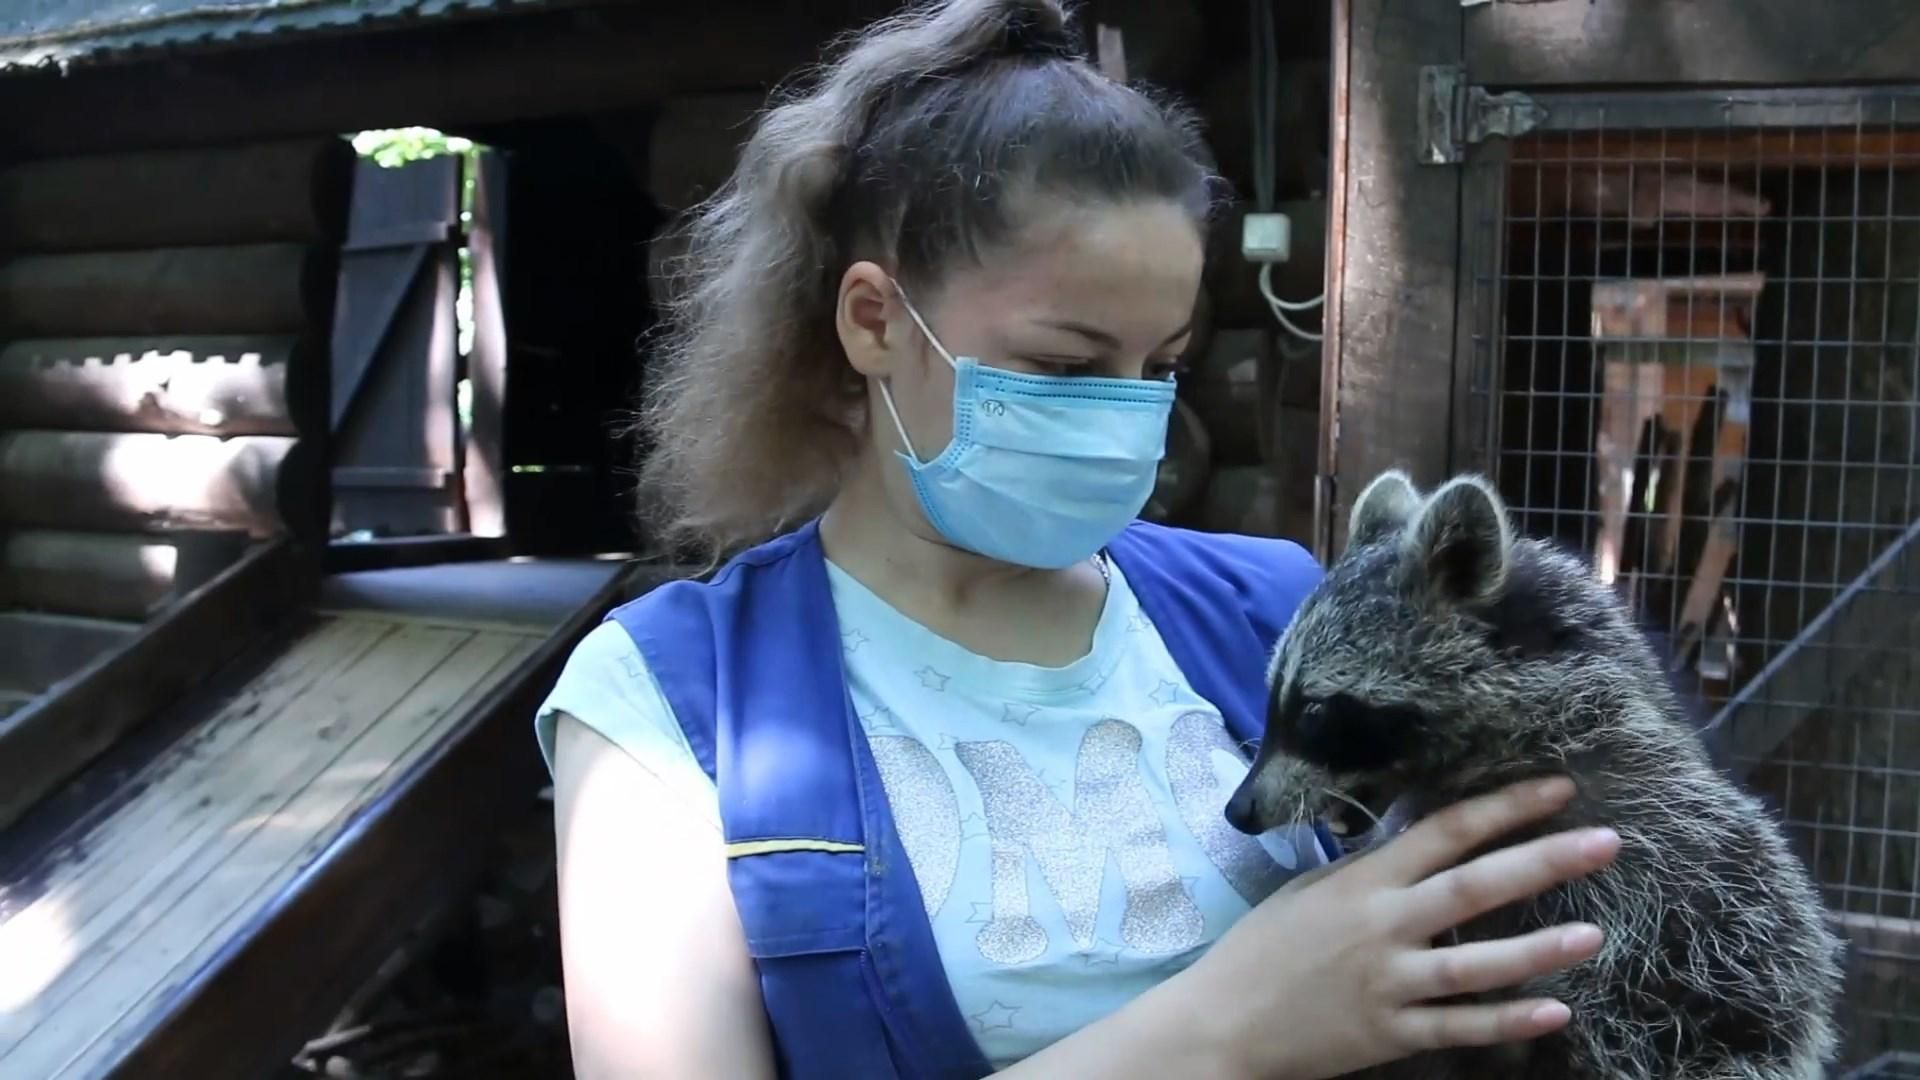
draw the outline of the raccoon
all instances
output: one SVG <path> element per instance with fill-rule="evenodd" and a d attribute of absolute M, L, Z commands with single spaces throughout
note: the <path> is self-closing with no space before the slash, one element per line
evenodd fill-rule
<path fill-rule="evenodd" d="M 1266 732 L 1251 770 L 1227 808 L 1227 818 L 1245 833 L 1313 819 L 1353 838 L 1348 800 L 1403 823 L 1446 805 L 1528 777 L 1571 774 L 1580 791 L 1566 811 L 1500 840 L 1503 845 L 1567 828 L 1606 825 L 1620 833 L 1621 850 L 1611 867 L 1463 925 L 1451 940 L 1487 940 L 1579 920 L 1601 926 L 1607 938 L 1597 958 L 1519 988 L 1566 1001 L 1574 1017 L 1561 1032 L 1515 1045 L 1429 1052 L 1366 1073 L 1376 1080 L 1484 1080 L 1501 1077 L 1566 1080 L 1817 1080 L 1839 1050 L 1834 1014 L 1842 986 L 1842 944 L 1828 926 L 1820 894 L 1766 810 L 1713 767 L 1660 664 L 1622 603 L 1574 556 L 1513 532 L 1500 496 L 1479 476 L 1458 476 L 1427 497 L 1396 469 L 1371 482 L 1353 508 L 1347 550 L 1302 605 L 1272 655 Z"/>

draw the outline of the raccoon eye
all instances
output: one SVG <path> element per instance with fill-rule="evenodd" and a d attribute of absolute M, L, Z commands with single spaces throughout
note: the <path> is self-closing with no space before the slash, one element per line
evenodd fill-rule
<path fill-rule="evenodd" d="M 1301 736 L 1310 738 L 1319 734 L 1326 720 L 1326 709 L 1324 703 L 1319 701 L 1309 701 L 1304 703 L 1299 712 L 1296 723 L 1297 730 Z"/>

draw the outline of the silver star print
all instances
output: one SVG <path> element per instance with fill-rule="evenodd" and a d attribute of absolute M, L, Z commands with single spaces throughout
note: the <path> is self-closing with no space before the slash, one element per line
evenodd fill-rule
<path fill-rule="evenodd" d="M 1096 673 L 1080 683 L 1078 689 L 1086 693 L 1095 693 L 1111 678 L 1110 673 Z"/>
<path fill-rule="evenodd" d="M 1178 694 L 1179 687 L 1173 682 L 1161 679 L 1154 691 L 1148 696 L 1157 704 L 1166 705 L 1171 703 Z"/>
<path fill-rule="evenodd" d="M 859 716 L 862 725 L 870 731 L 877 733 L 894 731 L 898 729 L 895 723 L 896 716 L 890 709 L 883 706 L 876 708 L 870 712 Z"/>
<path fill-rule="evenodd" d="M 1006 703 L 1003 708 L 1003 722 L 1025 726 L 1039 711 L 1038 707 L 1014 703 Z"/>
<path fill-rule="evenodd" d="M 996 999 L 987 1009 L 972 1015 L 972 1019 L 981 1031 L 1008 1028 L 1012 1028 L 1014 1016 L 1021 1007 L 1005 1005 Z"/>
<path fill-rule="evenodd" d="M 1144 613 L 1136 610 L 1129 618 L 1128 625 L 1129 632 L 1136 633 L 1143 632 L 1149 628 L 1150 624 Z"/>
<path fill-rule="evenodd" d="M 938 692 L 943 692 L 950 677 L 941 673 L 929 666 L 925 666 L 915 673 L 920 679 L 924 686 Z"/>
<path fill-rule="evenodd" d="M 857 651 L 860 646 L 872 640 L 859 630 L 855 629 L 842 633 L 843 647 L 848 654 Z"/>
<path fill-rule="evenodd" d="M 625 675 L 631 680 L 638 681 L 644 678 L 645 672 L 644 667 L 639 657 L 635 655 L 627 655 L 622 657 L 622 664 Z"/>
<path fill-rule="evenodd" d="M 1080 954 L 1080 958 L 1085 965 L 1090 967 L 1094 966 L 1117 965 L 1122 951 L 1119 947 L 1109 945 L 1104 941 L 1095 947 Z"/>
<path fill-rule="evenodd" d="M 971 912 L 964 922 L 968 923 L 984 925 L 992 920 L 992 901 L 980 902 L 971 902 Z"/>
<path fill-rule="evenodd" d="M 988 835 L 985 818 L 981 815 L 977 813 L 967 815 L 962 821 L 962 842 L 983 838 Z"/>

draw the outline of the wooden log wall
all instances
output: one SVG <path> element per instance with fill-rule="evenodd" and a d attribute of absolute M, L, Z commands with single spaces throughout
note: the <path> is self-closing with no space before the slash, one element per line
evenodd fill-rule
<path fill-rule="evenodd" d="M 1095 0 L 1081 7 L 1086 41 L 1116 50 L 1129 79 L 1169 92 L 1199 112 L 1218 166 L 1232 194 L 1210 229 L 1206 281 L 1197 302 L 1194 334 L 1157 489 L 1143 514 L 1151 519 L 1206 529 L 1288 537 L 1312 545 L 1320 438 L 1320 345 L 1285 333 L 1259 289 L 1257 268 L 1240 255 L 1241 227 L 1254 198 L 1251 110 L 1253 72 L 1245 5 L 1184 5 L 1142 0 Z M 1292 257 L 1272 268 L 1273 290 L 1283 300 L 1308 301 L 1324 290 L 1329 150 L 1331 11 L 1329 0 L 1274 4 L 1281 58 L 1277 73 L 1281 88 L 1273 139 L 1276 207 L 1292 224 Z M 673 259 L 682 251 L 682 215 L 724 183 L 766 94 L 758 89 L 672 97 L 661 103 L 645 136 L 622 138 L 665 222 L 648 247 L 649 292 L 656 304 L 674 294 Z M 1290 313 L 1295 325 L 1317 332 L 1319 312 Z M 1098 56 L 1110 71 L 1116 57 Z"/>
<path fill-rule="evenodd" d="M 26 161 L 0 171 L 0 613 L 139 622 L 152 616 L 238 559 L 247 542 L 285 534 L 314 540 L 326 514 L 325 449 L 328 339 L 354 155 L 341 138 L 319 137 L 267 143 Z"/>

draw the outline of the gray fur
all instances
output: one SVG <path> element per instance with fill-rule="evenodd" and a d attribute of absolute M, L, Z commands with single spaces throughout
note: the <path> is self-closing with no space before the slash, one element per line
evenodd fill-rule
<path fill-rule="evenodd" d="M 1601 925 L 1607 941 L 1596 959 L 1496 997 L 1550 995 L 1568 1003 L 1575 1017 L 1565 1031 L 1518 1046 L 1428 1053 L 1369 1073 L 1380 1080 L 1483 1080 L 1504 1077 L 1627 1080 L 1815 1080 L 1839 1050 L 1833 1015 L 1841 992 L 1841 943 L 1828 927 L 1820 894 L 1766 809 L 1713 769 L 1645 639 L 1615 596 L 1576 558 L 1512 532 L 1498 493 L 1478 477 L 1457 478 L 1423 500 L 1403 475 L 1387 474 L 1357 499 L 1348 549 L 1304 603 L 1273 654 L 1267 734 L 1240 796 L 1236 825 L 1254 832 L 1300 820 L 1342 816 L 1335 791 L 1411 817 L 1525 777 L 1568 772 L 1581 791 L 1567 811 L 1502 843 L 1565 828 L 1609 824 L 1622 838 L 1621 854 L 1610 868 L 1463 926 L 1458 940 L 1485 940 L 1578 920 Z"/>

